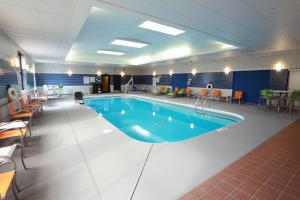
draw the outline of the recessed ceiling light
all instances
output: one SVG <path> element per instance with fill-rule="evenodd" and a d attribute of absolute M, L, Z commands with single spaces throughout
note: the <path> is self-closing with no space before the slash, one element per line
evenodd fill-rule
<path fill-rule="evenodd" d="M 171 35 L 175 36 L 181 34 L 185 32 L 185 31 L 175 28 L 168 26 L 153 22 L 149 21 L 145 21 L 145 22 L 139 25 L 139 27 L 155 31 L 160 32 Z"/>
<path fill-rule="evenodd" d="M 129 40 L 121 39 L 117 39 L 115 40 L 110 44 L 117 45 L 130 47 L 137 48 L 142 48 L 149 45 L 150 44 L 138 41 Z"/>
<path fill-rule="evenodd" d="M 124 52 L 118 51 L 103 50 L 98 50 L 97 53 L 100 54 L 114 55 L 121 56 L 127 53 Z"/>

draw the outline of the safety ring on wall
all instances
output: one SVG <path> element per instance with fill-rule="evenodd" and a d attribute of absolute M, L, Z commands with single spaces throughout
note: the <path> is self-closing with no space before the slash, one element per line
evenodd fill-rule
<path fill-rule="evenodd" d="M 213 85 L 209 83 L 208 85 L 207 83 L 207 89 L 212 89 L 213 87 Z"/>
<path fill-rule="evenodd" d="M 12 87 L 8 89 L 8 97 L 11 99 L 9 100 L 14 100 L 17 96 L 17 91 L 13 88 Z"/>

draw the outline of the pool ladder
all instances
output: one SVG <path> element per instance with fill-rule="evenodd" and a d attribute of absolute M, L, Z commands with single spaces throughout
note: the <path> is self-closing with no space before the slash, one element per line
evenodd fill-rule
<path fill-rule="evenodd" d="M 195 112 L 197 112 L 201 111 L 201 113 L 206 113 L 204 112 L 208 110 L 205 109 L 206 103 L 207 102 L 211 101 L 210 100 L 210 98 L 206 96 L 203 100 L 200 95 L 199 97 L 198 95 L 198 97 L 195 103 Z M 204 101 L 201 101 L 202 100 Z"/>

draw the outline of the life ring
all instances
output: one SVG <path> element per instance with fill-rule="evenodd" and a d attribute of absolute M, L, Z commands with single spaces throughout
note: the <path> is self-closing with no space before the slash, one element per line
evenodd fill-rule
<path fill-rule="evenodd" d="M 9 100 L 13 100 L 17 97 L 17 93 L 16 89 L 15 89 L 11 87 L 12 88 L 9 88 L 7 92 L 8 92 L 8 97 L 11 99 Z"/>
<path fill-rule="evenodd" d="M 207 89 L 212 89 L 213 87 L 214 86 L 210 83 L 208 84 L 207 85 Z"/>

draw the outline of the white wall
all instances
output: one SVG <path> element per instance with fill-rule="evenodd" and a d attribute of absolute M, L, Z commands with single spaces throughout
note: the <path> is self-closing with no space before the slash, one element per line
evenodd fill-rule
<path fill-rule="evenodd" d="M 12 40 L 3 32 L 0 29 L 0 59 L 2 59 L 8 61 L 10 64 L 10 60 L 13 58 L 17 57 L 17 54 L 19 50 L 24 56 L 28 64 L 32 64 L 32 59 Z M 4 98 L 0 99 L 0 122 L 9 120 L 8 110 L 6 104 L 8 100 L 7 98 Z M 1 65 L 0 67 L 1 69 Z"/>
<path fill-rule="evenodd" d="M 143 74 L 152 74 L 154 70 L 158 74 L 168 74 L 170 69 L 172 69 L 174 73 L 190 73 L 195 68 L 197 72 L 219 72 L 224 70 L 225 66 L 230 66 L 232 71 L 257 70 L 268 69 L 266 70 L 273 69 L 276 63 L 281 62 L 286 68 L 291 69 L 300 68 L 300 50 L 293 50 L 289 51 L 285 51 L 264 53 L 248 54 L 244 54 L 244 55 L 226 58 L 214 58 L 206 59 L 190 62 L 176 62 L 172 64 L 167 65 L 163 65 L 149 66 L 144 68 Z"/>
<path fill-rule="evenodd" d="M 142 74 L 142 70 L 141 68 L 131 67 L 126 68 L 118 67 L 106 66 L 102 66 L 91 64 L 69 64 L 49 63 L 38 63 L 36 64 L 35 65 L 36 69 L 36 73 L 67 73 L 68 70 L 71 70 L 73 74 L 95 74 L 100 70 L 104 75 L 104 73 L 111 74 L 120 74 L 123 69 L 125 69 L 125 74 L 136 75 Z"/>

